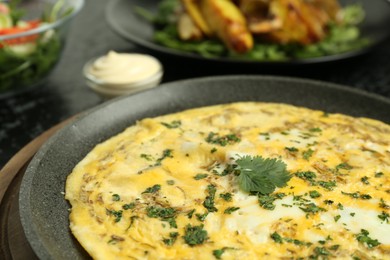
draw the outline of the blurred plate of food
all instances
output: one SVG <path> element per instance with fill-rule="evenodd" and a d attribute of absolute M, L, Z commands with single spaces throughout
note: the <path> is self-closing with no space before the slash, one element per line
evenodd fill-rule
<path fill-rule="evenodd" d="M 170 55 L 186 58 L 236 64 L 273 64 L 282 65 L 311 64 L 335 61 L 355 57 L 368 52 L 381 43 L 390 35 L 388 28 L 390 21 L 390 5 L 386 1 L 320 0 L 309 1 L 301 0 L 241 0 L 237 1 L 219 0 L 164 0 L 160 1 L 150 0 L 115 0 L 109 2 L 106 12 L 107 19 L 113 30 L 126 39 L 150 50 Z"/>

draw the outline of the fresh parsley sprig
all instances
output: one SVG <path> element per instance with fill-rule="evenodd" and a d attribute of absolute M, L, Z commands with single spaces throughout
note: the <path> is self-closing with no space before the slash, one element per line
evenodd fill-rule
<path fill-rule="evenodd" d="M 262 194 L 268 194 L 273 193 L 276 187 L 282 187 L 286 186 L 288 181 L 291 179 L 292 175 L 286 170 L 286 165 L 283 161 L 276 159 L 265 158 L 258 156 L 252 157 L 247 155 L 240 158 L 236 160 L 237 167 L 236 170 L 240 171 L 238 178 L 238 184 L 241 189 L 246 192 L 258 192 Z"/>

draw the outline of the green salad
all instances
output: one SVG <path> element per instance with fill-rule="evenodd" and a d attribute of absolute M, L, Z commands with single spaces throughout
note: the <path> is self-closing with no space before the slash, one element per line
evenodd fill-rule
<path fill-rule="evenodd" d="M 180 13 L 187 10 L 191 10 L 190 7 L 182 4 L 189 1 L 171 0 L 163 0 L 158 5 L 157 12 L 153 14 L 143 8 L 137 7 L 136 12 L 145 19 L 152 23 L 155 28 L 154 37 L 154 41 L 159 44 L 170 48 L 186 52 L 195 53 L 207 58 L 228 57 L 239 59 L 265 61 L 280 61 L 312 58 L 338 54 L 359 49 L 366 46 L 370 43 L 370 39 L 361 36 L 358 25 L 364 20 L 365 13 L 361 5 L 353 5 L 341 7 L 337 11 L 338 18 L 330 19 L 322 25 L 323 29 L 326 34 L 315 41 L 302 43 L 301 39 L 296 40 L 284 39 L 280 40 L 270 36 L 278 35 L 280 28 L 270 31 L 266 34 L 253 34 L 253 46 L 248 50 L 244 52 L 239 52 L 230 47 L 223 35 L 217 33 L 211 36 L 195 39 L 183 40 L 180 34 L 178 23 L 180 18 Z M 304 0 L 291 1 L 301 5 Z M 252 13 L 242 15 L 247 19 Z M 215 32 L 219 28 L 214 28 Z"/>
<path fill-rule="evenodd" d="M 59 59 L 62 47 L 62 43 L 60 37 L 59 32 L 54 29 L 45 30 L 43 32 L 25 36 L 10 38 L 14 35 L 36 29 L 56 21 L 61 18 L 70 14 L 72 10 L 63 10 L 65 0 L 59 0 L 50 8 L 43 13 L 41 18 L 33 20 L 23 20 L 22 18 L 25 14 L 25 10 L 18 8 L 19 1 L 11 1 L 9 4 L 5 3 L 0 3 L 0 37 L 6 38 L 0 41 L 0 92 L 6 91 L 12 88 L 18 88 L 36 83 L 44 77 L 53 67 Z"/>

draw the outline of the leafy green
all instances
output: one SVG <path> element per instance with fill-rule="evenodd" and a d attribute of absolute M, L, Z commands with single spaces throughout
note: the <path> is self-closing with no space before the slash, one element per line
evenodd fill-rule
<path fill-rule="evenodd" d="M 120 195 L 116 194 L 113 194 L 112 196 L 112 200 L 115 201 L 120 201 Z"/>
<path fill-rule="evenodd" d="M 206 139 L 205 138 L 206 142 L 213 144 L 217 144 L 221 146 L 225 146 L 229 144 L 233 144 L 241 141 L 241 139 L 234 134 L 229 134 L 224 136 L 220 136 L 218 133 L 210 132 Z"/>
<path fill-rule="evenodd" d="M 198 174 L 194 176 L 195 181 L 196 180 L 200 180 L 205 178 L 208 177 L 208 174 Z"/>
<path fill-rule="evenodd" d="M 258 196 L 259 205 L 263 208 L 269 210 L 273 210 L 275 209 L 275 205 L 273 203 L 275 200 L 280 199 L 281 199 L 287 195 L 283 193 L 267 194 L 263 194 L 259 193 Z"/>
<path fill-rule="evenodd" d="M 35 83 L 48 74 L 48 73 L 56 63 L 60 57 L 62 46 L 62 44 L 58 34 L 55 33 L 46 39 L 44 39 L 44 35 L 40 35 L 32 44 L 36 44 L 32 52 L 26 55 L 21 55 L 16 52 L 13 46 L 8 46 L 3 42 L 0 43 L 6 45 L 2 48 L 0 48 L 0 91 L 4 91 L 16 86 L 21 87 L 33 84 Z"/>
<path fill-rule="evenodd" d="M 320 257 L 323 258 L 329 255 L 331 255 L 331 253 L 324 247 L 315 247 L 313 251 L 314 254 L 309 256 L 309 259 L 319 259 Z"/>
<path fill-rule="evenodd" d="M 349 170 L 353 169 L 353 167 L 347 163 L 345 162 L 341 163 L 336 166 L 336 171 L 339 171 L 340 169 Z"/>
<path fill-rule="evenodd" d="M 259 192 L 262 194 L 269 194 L 273 192 L 276 187 L 283 187 L 287 185 L 287 183 L 292 177 L 286 169 L 286 165 L 283 161 L 275 159 L 264 158 L 260 156 L 250 157 L 252 156 L 245 156 L 237 160 L 236 159 L 237 168 L 240 172 L 238 178 L 238 182 L 239 186 L 243 191 L 250 192 Z"/>
<path fill-rule="evenodd" d="M 174 208 L 166 208 L 155 206 L 148 206 L 146 209 L 147 216 L 151 218 L 158 218 L 162 221 L 168 222 L 171 228 L 177 228 L 177 225 L 175 219 L 177 212 Z"/>
<path fill-rule="evenodd" d="M 239 207 L 229 207 L 225 209 L 224 214 L 230 214 L 234 212 L 235 211 L 239 210 L 241 208 Z"/>
<path fill-rule="evenodd" d="M 148 161 L 152 161 L 153 159 L 153 157 L 149 154 L 141 154 L 140 157 L 143 158 Z"/>
<path fill-rule="evenodd" d="M 25 14 L 25 10 L 22 10 L 18 8 L 18 6 L 21 0 L 11 0 L 9 3 L 10 14 L 9 14 L 11 18 L 14 25 L 18 23 L 20 20 Z"/>
<path fill-rule="evenodd" d="M 175 183 L 175 181 L 173 180 L 168 180 L 165 182 L 169 185 L 174 185 Z"/>
<path fill-rule="evenodd" d="M 174 244 L 179 234 L 178 232 L 170 232 L 169 234 L 169 238 L 164 238 L 163 241 L 166 245 L 170 246 Z"/>
<path fill-rule="evenodd" d="M 360 233 L 356 235 L 356 239 L 361 243 L 365 244 L 368 248 L 372 248 L 377 246 L 381 244 L 377 239 L 373 239 L 368 236 L 369 234 L 369 232 L 367 230 L 363 229 L 361 229 L 361 233 Z"/>
<path fill-rule="evenodd" d="M 321 195 L 318 191 L 314 190 L 313 191 L 309 191 L 309 196 L 312 198 L 316 198 L 321 197 Z"/>
<path fill-rule="evenodd" d="M 314 152 L 314 150 L 310 149 L 307 150 L 302 152 L 303 157 L 305 160 L 309 160 L 309 159 L 312 155 Z"/>
<path fill-rule="evenodd" d="M 271 234 L 271 238 L 277 243 L 283 244 L 281 243 L 283 243 L 283 239 L 277 232 L 273 232 L 275 233 Z"/>
<path fill-rule="evenodd" d="M 365 176 L 361 178 L 361 182 L 367 185 L 369 185 L 370 184 L 368 180 L 370 179 L 366 176 Z"/>
<path fill-rule="evenodd" d="M 301 210 L 309 214 L 315 214 L 321 211 L 327 211 L 323 208 L 318 206 L 314 203 L 310 203 L 306 204 L 301 204 L 303 205 L 299 207 Z"/>
<path fill-rule="evenodd" d="M 383 176 L 385 174 L 382 172 L 376 172 L 375 174 L 375 178 L 379 178 Z"/>
<path fill-rule="evenodd" d="M 367 200 L 373 198 L 368 194 L 360 194 L 360 192 L 357 192 L 349 193 L 341 191 L 342 194 L 345 195 L 349 196 L 356 199 L 363 199 Z"/>
<path fill-rule="evenodd" d="M 353 4 L 355 5 L 350 5 L 345 7 L 342 11 L 343 21 L 344 24 L 351 25 L 356 25 L 360 23 L 364 20 L 365 16 L 365 13 L 363 7 L 359 4 Z"/>
<path fill-rule="evenodd" d="M 125 204 L 121 207 L 125 210 L 134 209 L 136 205 L 133 201 L 132 203 L 126 204 Z"/>
<path fill-rule="evenodd" d="M 283 244 L 284 241 L 288 243 L 290 243 L 301 246 L 309 246 L 313 243 L 307 242 L 301 241 L 301 240 L 284 237 L 283 237 L 276 232 L 275 232 L 270 235 L 270 236 L 276 243 Z"/>
<path fill-rule="evenodd" d="M 337 186 L 335 181 L 318 181 L 318 185 L 319 185 L 324 188 L 328 190 L 333 190 L 333 188 Z"/>
<path fill-rule="evenodd" d="M 383 211 L 382 212 L 379 216 L 378 214 L 378 218 L 382 220 L 384 222 L 389 223 L 390 215 L 387 213 Z"/>
<path fill-rule="evenodd" d="M 183 237 L 185 242 L 186 243 L 191 246 L 199 245 L 204 243 L 208 238 L 208 232 L 202 228 L 205 226 L 203 224 L 198 226 L 192 226 L 189 224 L 188 224 L 185 229 L 185 233 Z"/>
<path fill-rule="evenodd" d="M 230 193 L 221 193 L 219 196 L 223 199 L 228 202 L 232 201 L 232 194 Z"/>
<path fill-rule="evenodd" d="M 203 214 L 196 214 L 196 216 L 198 220 L 203 222 L 205 220 L 209 213 L 207 212 Z"/>
<path fill-rule="evenodd" d="M 174 150 L 169 149 L 165 149 L 163 152 L 162 156 L 161 157 L 157 159 L 156 164 L 155 162 L 154 166 L 160 166 L 162 161 L 167 158 L 171 158 L 173 157 L 172 155 L 172 151 Z"/>
<path fill-rule="evenodd" d="M 153 187 L 148 187 L 144 192 L 143 190 L 142 194 L 149 193 L 154 193 L 158 192 L 161 188 L 161 185 L 157 184 L 155 185 L 151 186 Z"/>
<path fill-rule="evenodd" d="M 161 124 L 170 129 L 172 129 L 177 128 L 181 126 L 181 121 L 179 120 L 175 120 L 169 123 L 163 122 L 161 122 Z"/>
<path fill-rule="evenodd" d="M 214 212 L 218 211 L 216 207 L 215 208 L 215 203 L 214 198 L 215 200 L 216 187 L 213 185 L 211 184 L 207 186 L 208 197 L 207 195 L 204 202 L 203 201 L 203 205 L 208 211 L 209 212 Z"/>
<path fill-rule="evenodd" d="M 196 210 L 194 209 L 193 209 L 187 213 L 188 218 L 191 219 Z"/>
<path fill-rule="evenodd" d="M 296 172 L 295 175 L 301 179 L 305 180 L 311 183 L 311 185 L 315 185 L 315 181 L 316 177 L 317 177 L 315 173 L 311 171 L 307 171 L 305 172 Z"/>
<path fill-rule="evenodd" d="M 390 206 L 387 204 L 386 203 L 382 197 L 380 200 L 379 207 L 382 208 L 386 209 L 390 209 Z"/>
<path fill-rule="evenodd" d="M 299 150 L 295 147 L 285 147 L 286 150 L 290 152 L 296 152 Z"/>
<path fill-rule="evenodd" d="M 229 249 L 235 249 L 231 247 L 224 247 L 220 249 L 213 250 L 213 254 L 216 259 L 222 259 L 222 256 L 225 251 Z"/>
<path fill-rule="evenodd" d="M 118 210 L 120 211 L 106 209 L 106 213 L 107 215 L 111 215 L 115 217 L 114 221 L 117 222 L 119 222 L 121 220 L 123 211 L 122 210 Z"/>

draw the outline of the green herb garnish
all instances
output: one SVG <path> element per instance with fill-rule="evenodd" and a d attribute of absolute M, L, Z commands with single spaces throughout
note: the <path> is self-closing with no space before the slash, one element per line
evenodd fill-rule
<path fill-rule="evenodd" d="M 231 247 L 223 247 L 223 248 L 215 250 L 213 250 L 213 255 L 214 255 L 216 259 L 222 259 L 222 256 L 225 251 L 229 249 L 235 249 Z"/>
<path fill-rule="evenodd" d="M 312 198 L 316 198 L 321 197 L 321 195 L 318 191 L 314 190 L 313 191 L 309 191 L 309 196 Z"/>
<path fill-rule="evenodd" d="M 216 187 L 213 185 L 211 184 L 207 186 L 207 189 L 208 195 L 203 203 L 203 205 L 208 211 L 209 212 L 214 212 L 218 211 L 215 205 L 214 198 L 215 200 Z"/>
<path fill-rule="evenodd" d="M 196 210 L 194 209 L 193 209 L 187 213 L 188 218 L 191 219 Z"/>
<path fill-rule="evenodd" d="M 387 204 L 385 202 L 383 198 L 380 199 L 379 207 L 382 208 L 386 209 L 390 209 L 390 206 Z"/>
<path fill-rule="evenodd" d="M 277 232 L 273 232 L 275 233 L 271 234 L 271 238 L 277 243 L 283 244 L 281 243 L 283 243 L 283 239 Z"/>
<path fill-rule="evenodd" d="M 309 149 L 307 150 L 302 153 L 303 157 L 305 160 L 309 160 L 309 158 L 313 155 L 314 151 L 315 150 Z"/>
<path fill-rule="evenodd" d="M 223 199 L 228 202 L 232 201 L 232 194 L 230 193 L 221 193 L 219 196 Z"/>
<path fill-rule="evenodd" d="M 238 183 L 240 187 L 243 191 L 250 192 L 259 192 L 262 194 L 269 194 L 273 192 L 276 187 L 283 187 L 287 185 L 287 183 L 292 177 L 286 169 L 286 165 L 283 161 L 275 159 L 264 158 L 260 156 L 250 157 L 252 156 L 245 156 L 237 160 L 236 159 L 237 168 L 240 172 L 238 179 Z"/>
<path fill-rule="evenodd" d="M 225 209 L 224 214 L 230 214 L 234 212 L 235 211 L 239 210 L 241 208 L 239 207 L 229 207 Z"/>
<path fill-rule="evenodd" d="M 361 182 L 367 185 L 369 185 L 369 181 L 367 180 L 370 179 L 366 176 L 365 176 L 361 178 Z"/>
<path fill-rule="evenodd" d="M 175 120 L 170 123 L 161 122 L 162 125 L 170 129 L 172 129 L 177 128 L 181 126 L 181 121 L 179 120 Z"/>
<path fill-rule="evenodd" d="M 358 192 L 349 193 L 341 191 L 342 194 L 345 195 L 349 196 L 356 199 L 360 198 L 361 199 L 367 200 L 373 198 L 368 194 L 361 194 Z"/>
<path fill-rule="evenodd" d="M 210 132 L 205 140 L 206 140 L 206 142 L 213 144 L 217 144 L 221 146 L 224 146 L 236 143 L 241 141 L 241 139 L 234 134 L 229 134 L 224 136 L 220 136 L 218 133 Z"/>
<path fill-rule="evenodd" d="M 335 171 L 339 171 L 340 169 L 349 170 L 353 169 L 353 167 L 347 163 L 345 162 L 343 163 L 341 163 L 337 165 L 335 169 L 337 170 Z"/>
<path fill-rule="evenodd" d="M 154 193 L 158 192 L 161 188 L 161 185 L 157 184 L 155 185 L 151 186 L 153 187 L 148 187 L 144 192 L 143 190 L 142 194 L 149 193 Z"/>
<path fill-rule="evenodd" d="M 378 214 L 378 218 L 382 220 L 384 222 L 389 223 L 389 221 L 390 215 L 387 213 L 383 211 L 382 212 L 379 216 Z"/>
<path fill-rule="evenodd" d="M 285 151 L 286 150 L 290 152 L 298 152 L 299 150 L 297 148 L 293 147 L 285 147 Z"/>
<path fill-rule="evenodd" d="M 333 188 L 337 186 L 335 181 L 319 181 L 318 184 L 322 187 L 328 190 L 333 190 Z"/>
<path fill-rule="evenodd" d="M 200 180 L 205 178 L 208 177 L 208 174 L 198 174 L 195 176 L 194 177 L 195 180 Z"/>
<path fill-rule="evenodd" d="M 202 222 L 205 220 L 209 213 L 207 212 L 203 214 L 196 214 L 197 219 Z"/>
<path fill-rule="evenodd" d="M 309 242 L 307 242 L 301 241 L 301 240 L 284 237 L 284 238 L 276 232 L 275 232 L 269 236 L 277 243 L 282 244 L 283 244 L 284 241 L 288 243 L 291 243 L 295 245 L 304 246 L 309 246 L 313 244 Z"/>
<path fill-rule="evenodd" d="M 169 149 L 165 149 L 163 152 L 162 156 L 159 158 L 157 160 L 154 166 L 160 166 L 162 161 L 167 158 L 171 158 L 173 157 L 172 155 L 172 151 L 174 150 Z"/>
<path fill-rule="evenodd" d="M 168 180 L 165 182 L 169 185 L 174 185 L 175 183 L 175 181 L 173 180 Z"/>
<path fill-rule="evenodd" d="M 115 201 L 120 201 L 120 196 L 117 194 L 113 194 L 112 196 L 112 200 Z"/>
<path fill-rule="evenodd" d="M 191 226 L 189 223 L 185 228 L 185 233 L 183 237 L 186 244 L 193 246 L 202 244 L 208 239 L 208 235 L 207 231 L 202 228 L 205 226 L 201 225 L 197 226 Z"/>
<path fill-rule="evenodd" d="M 159 218 L 161 221 L 168 222 L 171 228 L 177 228 L 177 225 L 175 219 L 177 212 L 174 208 L 166 208 L 155 206 L 148 206 L 146 209 L 147 216 L 151 218 Z"/>
<path fill-rule="evenodd" d="M 315 247 L 313 251 L 314 254 L 309 256 L 309 259 L 321 259 L 331 254 L 325 247 Z"/>
<path fill-rule="evenodd" d="M 379 178 L 383 176 L 385 174 L 382 172 L 378 172 L 376 173 L 375 174 L 375 178 Z"/>
<path fill-rule="evenodd" d="M 121 210 L 115 211 L 117 210 L 112 210 L 106 209 L 106 213 L 107 215 L 111 215 L 115 217 L 114 221 L 117 222 L 119 222 L 121 220 L 123 211 Z"/>
<path fill-rule="evenodd" d="M 169 238 L 164 238 L 163 241 L 166 245 L 171 246 L 174 244 L 179 234 L 178 232 L 170 232 L 169 234 Z"/>
<path fill-rule="evenodd" d="M 133 201 L 132 203 L 126 204 L 125 204 L 121 207 L 125 210 L 127 210 L 135 208 L 136 205 Z"/>
<path fill-rule="evenodd" d="M 302 204 L 299 208 L 303 211 L 309 214 L 315 214 L 321 211 L 325 211 L 327 210 L 323 208 L 318 206 L 314 203 L 310 203 L 306 204 Z"/>
<path fill-rule="evenodd" d="M 361 229 L 361 233 L 360 233 L 356 235 L 356 239 L 361 243 L 365 244 L 368 248 L 372 248 L 377 246 L 381 244 L 377 239 L 373 239 L 368 236 L 369 234 L 369 232 L 367 230 L 363 229 Z"/>
<path fill-rule="evenodd" d="M 140 157 L 143 158 L 148 161 L 152 161 L 153 159 L 153 157 L 149 154 L 141 154 Z"/>
<path fill-rule="evenodd" d="M 274 201 L 278 199 L 281 199 L 287 195 L 283 193 L 276 193 L 274 194 L 267 194 L 269 195 L 258 194 L 258 198 L 259 204 L 262 208 L 269 210 L 274 210 L 275 208 Z"/>
<path fill-rule="evenodd" d="M 322 129 L 317 127 L 316 128 L 312 128 L 308 130 L 311 132 L 317 132 L 318 133 L 322 132 Z"/>

